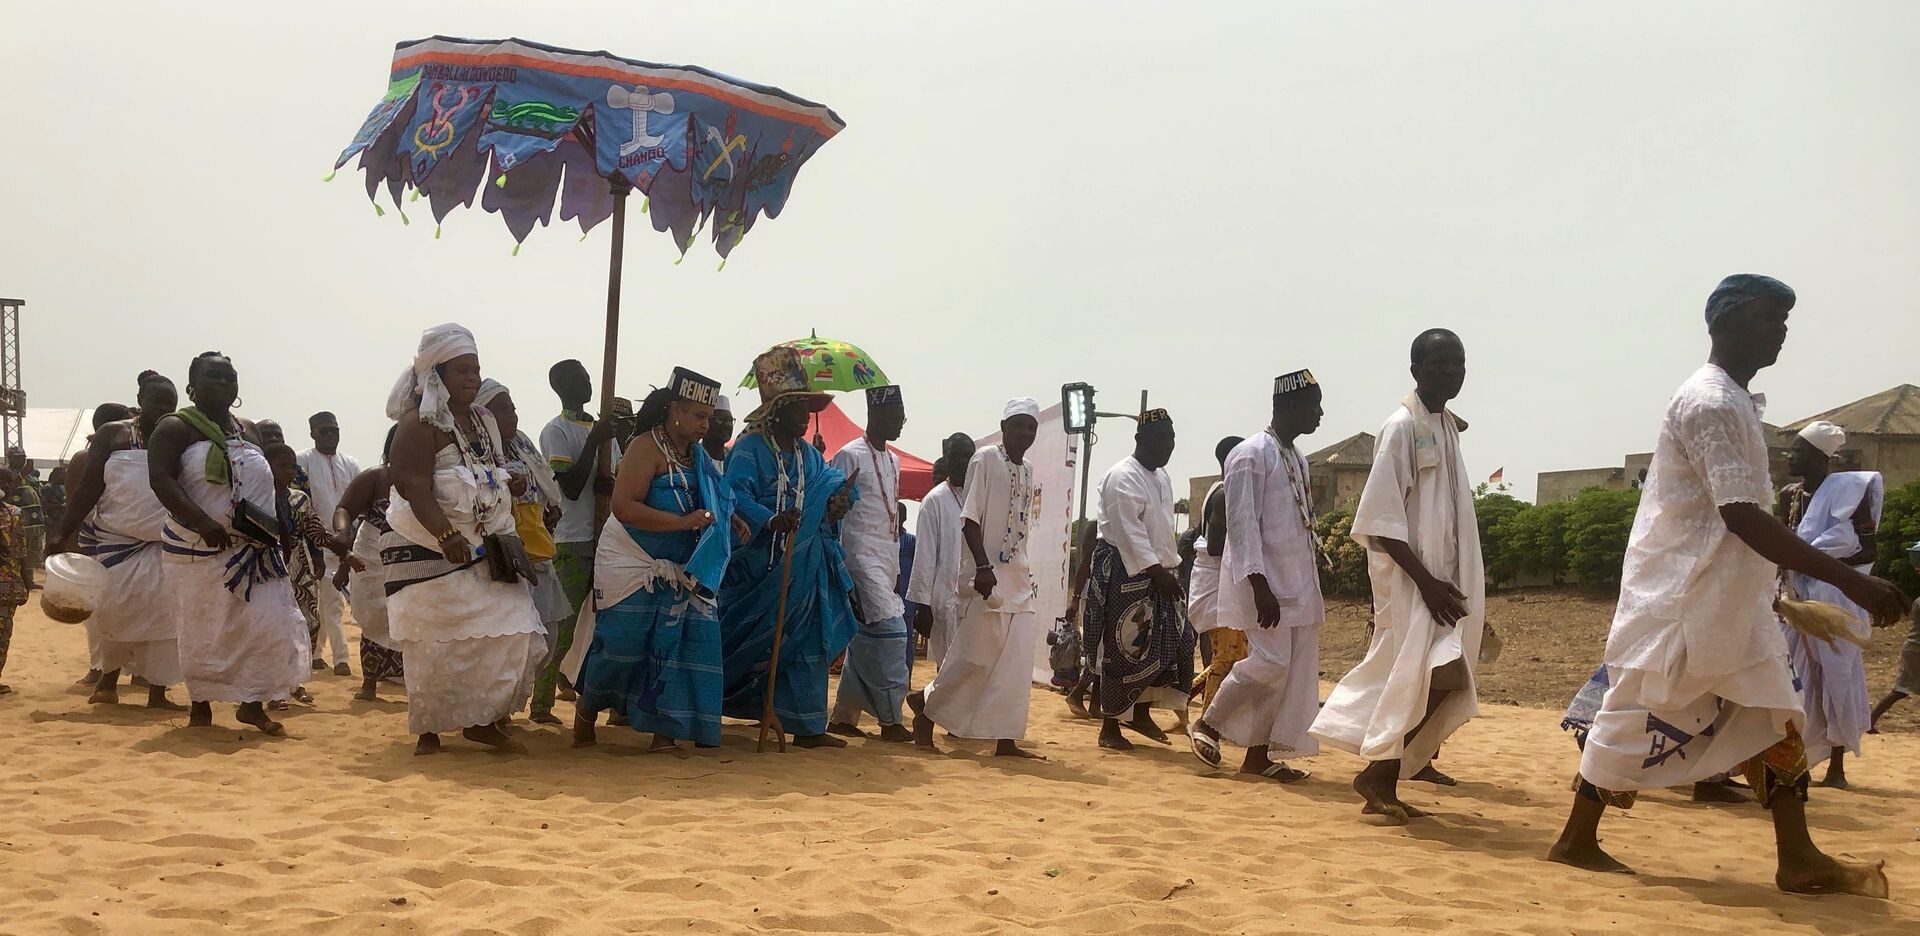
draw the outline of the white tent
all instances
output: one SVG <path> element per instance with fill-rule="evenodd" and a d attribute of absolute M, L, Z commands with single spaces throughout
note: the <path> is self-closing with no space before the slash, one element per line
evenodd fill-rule
<path fill-rule="evenodd" d="M 93 433 L 91 422 L 93 409 L 43 408 L 27 408 L 23 426 L 23 441 L 28 456 L 37 468 L 50 468 L 68 461 L 86 446 L 88 437 Z"/>
<path fill-rule="evenodd" d="M 1028 555 L 1037 590 L 1034 611 L 1043 630 L 1052 628 L 1057 620 L 1065 615 L 1069 597 L 1070 538 L 1077 504 L 1076 495 L 1079 437 L 1066 434 L 1058 402 L 1040 413 L 1038 434 L 1025 459 L 1034 467 L 1034 481 L 1040 500 L 1037 516 L 1030 527 Z M 1043 639 L 1035 645 L 1034 683 L 1049 686 L 1052 676 L 1048 647 Z M 998 444 L 1002 435 L 998 431 L 977 440 L 979 445 Z"/>

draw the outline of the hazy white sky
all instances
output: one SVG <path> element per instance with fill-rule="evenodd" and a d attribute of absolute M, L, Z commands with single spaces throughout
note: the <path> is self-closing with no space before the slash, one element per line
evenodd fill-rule
<path fill-rule="evenodd" d="M 1480 478 L 1500 467 L 1530 496 L 1535 471 L 1609 464 L 1651 446 L 1663 401 L 1705 355 L 1701 304 L 1723 273 L 1757 270 L 1785 279 L 1802 297 L 1785 357 L 1759 380 L 1780 423 L 1916 378 L 1915 258 L 1920 256 L 1919 3 L 1094 3 L 513 3 L 157 4 L 0 1 L 0 80 L 11 114 L 0 150 L 0 295 L 25 298 L 25 387 L 37 407 L 132 398 L 135 373 L 152 366 L 181 380 L 195 352 L 225 349 L 241 371 L 246 416 L 300 424 L 313 409 L 339 412 L 348 450 L 372 461 L 386 427 L 381 403 L 424 326 L 455 319 L 476 330 L 486 370 L 512 387 L 529 423 L 557 411 L 544 372 L 562 356 L 599 364 L 608 231 L 537 230 L 519 257 L 496 215 L 457 210 L 436 242 L 427 208 L 376 218 L 353 171 L 319 181 L 384 89 L 394 41 L 428 35 L 526 39 L 713 68 L 831 105 L 850 125 L 803 169 L 783 217 L 759 224 L 722 273 L 705 241 L 677 268 L 669 239 L 636 225 L 628 244 L 621 392 L 637 397 L 679 363 L 734 383 L 766 345 L 814 330 L 863 345 L 906 390 L 909 450 L 932 455 L 950 431 L 990 432 L 1009 395 L 1056 399 L 1063 381 L 1093 382 L 1105 408 L 1131 411 L 1144 387 L 1181 430 L 1176 477 L 1209 471 L 1214 441 L 1262 427 L 1272 375 L 1310 365 L 1325 386 L 1328 416 L 1313 448 L 1377 426 L 1408 388 L 1406 345 L 1423 326 L 1452 326 L 1468 344 L 1469 465 Z M 1109 423 L 1096 470 L 1123 456 L 1131 433 Z"/>

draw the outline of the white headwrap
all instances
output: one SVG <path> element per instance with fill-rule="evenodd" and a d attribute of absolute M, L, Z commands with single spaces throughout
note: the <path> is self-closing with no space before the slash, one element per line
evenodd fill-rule
<path fill-rule="evenodd" d="M 564 496 L 548 462 L 541 454 L 537 446 L 524 430 L 517 430 L 514 439 L 507 440 L 515 456 L 512 461 L 524 467 L 547 505 L 558 507 L 564 502 Z M 475 400 L 475 405 L 484 407 L 497 397 L 510 393 L 509 388 L 492 378 L 484 378 Z"/>
<path fill-rule="evenodd" d="M 448 432 L 453 432 L 453 417 L 449 407 L 447 390 L 435 368 L 465 354 L 477 354 L 477 346 L 471 331 L 457 324 L 447 323 L 423 331 L 412 365 L 401 374 L 390 394 L 386 409 L 389 418 L 399 420 L 416 408 L 422 421 Z"/>
<path fill-rule="evenodd" d="M 1027 397 L 1009 400 L 1003 412 L 1003 421 L 1017 415 L 1024 415 L 1032 417 L 1037 421 L 1040 415 L 1040 407 L 1035 399 Z"/>
<path fill-rule="evenodd" d="M 475 405 L 485 407 L 496 397 L 509 392 L 507 387 L 492 378 L 484 378 L 475 399 Z"/>
<path fill-rule="evenodd" d="M 1840 426 L 1825 420 L 1814 422 L 1805 427 L 1799 434 L 1799 438 L 1808 442 L 1824 454 L 1830 457 L 1834 456 L 1846 443 L 1846 433 Z"/>

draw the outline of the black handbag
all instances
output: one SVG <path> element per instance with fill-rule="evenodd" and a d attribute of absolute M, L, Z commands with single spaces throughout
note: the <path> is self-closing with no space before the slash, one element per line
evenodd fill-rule
<path fill-rule="evenodd" d="M 524 543 L 518 536 L 509 534 L 489 534 L 484 536 L 482 549 L 487 560 L 491 579 L 496 582 L 511 583 L 522 581 L 531 582 L 535 577 L 534 567 L 525 549 Z"/>
<path fill-rule="evenodd" d="M 277 514 L 269 512 L 242 498 L 233 504 L 232 527 L 241 535 L 264 547 L 277 548 L 283 546 L 280 534 L 281 524 Z"/>

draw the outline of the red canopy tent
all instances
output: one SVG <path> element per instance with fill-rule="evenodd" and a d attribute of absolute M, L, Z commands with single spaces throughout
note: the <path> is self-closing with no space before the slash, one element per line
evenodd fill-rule
<path fill-rule="evenodd" d="M 815 428 L 825 443 L 824 456 L 830 459 L 843 447 L 864 433 L 864 429 L 856 424 L 834 403 L 816 415 Z M 900 495 L 901 499 L 918 501 L 931 491 L 933 484 L 931 463 L 894 445 L 889 447 L 900 461 Z"/>

